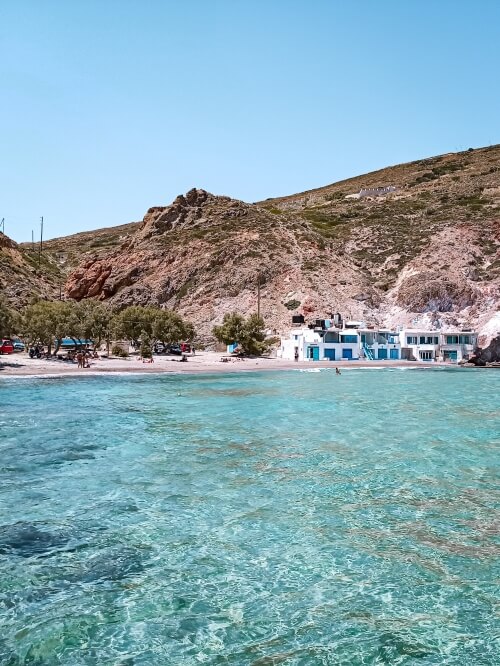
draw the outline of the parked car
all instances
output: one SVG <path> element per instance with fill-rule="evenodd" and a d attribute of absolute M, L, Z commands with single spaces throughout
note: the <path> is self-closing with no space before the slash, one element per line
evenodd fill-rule
<path fill-rule="evenodd" d="M 173 344 L 168 347 L 167 352 L 168 354 L 177 355 L 182 355 L 183 353 L 180 346 L 177 344 Z"/>
<path fill-rule="evenodd" d="M 23 342 L 20 340 L 13 340 L 12 342 L 14 349 L 15 352 L 21 352 L 25 350 L 25 346 Z"/>
<path fill-rule="evenodd" d="M 14 347 L 10 339 L 2 339 L 0 343 L 0 354 L 12 354 L 14 351 Z"/>

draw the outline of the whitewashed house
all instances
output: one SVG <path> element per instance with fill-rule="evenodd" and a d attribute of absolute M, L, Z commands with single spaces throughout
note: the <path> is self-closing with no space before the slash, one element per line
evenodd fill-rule
<path fill-rule="evenodd" d="M 360 328 L 359 331 L 360 336 L 361 354 L 362 357 L 369 360 L 397 360 L 401 359 L 401 347 L 399 333 L 388 329 L 368 329 Z"/>
<path fill-rule="evenodd" d="M 478 336 L 477 332 L 467 331 L 447 331 L 440 334 L 440 360 L 446 361 L 459 362 L 463 360 L 468 360 L 473 354 L 477 346 Z"/>
<path fill-rule="evenodd" d="M 347 360 L 405 360 L 425 362 L 459 362 L 471 357 L 477 345 L 477 333 L 470 331 L 442 331 L 419 329 L 406 329 L 398 330 L 366 328 L 364 322 L 346 321 L 337 326 L 331 319 L 318 320 L 313 324 L 306 325 L 302 323 L 292 328 L 287 337 L 283 337 L 277 355 L 288 360 L 334 361 Z"/>
<path fill-rule="evenodd" d="M 309 327 L 292 328 L 288 338 L 282 338 L 281 345 L 278 355 L 288 360 L 307 360 L 318 361 L 359 360 L 360 340 L 358 330 L 345 328 L 340 329 L 329 326 L 329 320 L 317 320 L 325 323 Z"/>
<path fill-rule="evenodd" d="M 404 329 L 399 332 L 401 352 L 401 359 L 406 360 L 425 361 L 427 362 L 438 361 L 440 356 L 440 335 L 439 331 L 418 329 Z"/>
<path fill-rule="evenodd" d="M 477 344 L 477 333 L 470 331 L 451 331 L 445 332 L 433 330 L 405 329 L 400 331 L 401 349 L 401 357 L 406 360 L 456 362 L 468 359 L 472 355 Z"/>

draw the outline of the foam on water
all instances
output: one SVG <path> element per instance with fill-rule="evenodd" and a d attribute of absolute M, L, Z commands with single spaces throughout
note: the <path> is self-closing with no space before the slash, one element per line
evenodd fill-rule
<path fill-rule="evenodd" d="M 499 521 L 498 447 L 500 436 L 500 373 L 449 371 L 402 372 L 398 370 L 331 373 L 265 372 L 209 376 L 108 376 L 45 378 L 22 382 L 0 379 L 0 664 L 133 665 L 223 664 L 244 666 L 361 664 L 498 665 Z"/>

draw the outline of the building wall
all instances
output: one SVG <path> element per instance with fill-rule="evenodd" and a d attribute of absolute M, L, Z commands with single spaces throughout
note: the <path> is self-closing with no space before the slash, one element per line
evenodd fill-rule
<path fill-rule="evenodd" d="M 344 350 L 349 350 L 353 360 L 368 358 L 361 341 L 363 336 L 376 361 L 384 357 L 389 360 L 402 359 L 421 361 L 445 361 L 458 362 L 471 356 L 477 343 L 477 333 L 427 331 L 414 329 L 403 329 L 398 335 L 384 331 L 348 329 L 329 329 L 322 337 L 318 331 L 304 327 L 291 330 L 289 338 L 283 338 L 278 356 L 291 360 L 295 358 L 295 349 L 298 350 L 299 360 L 308 360 L 308 347 L 318 347 L 318 360 L 343 360 Z M 335 359 L 329 358 L 334 353 Z M 456 344 L 449 342 L 457 340 Z"/>
<path fill-rule="evenodd" d="M 418 361 L 422 360 L 421 356 L 421 352 L 432 352 L 432 360 L 439 361 L 454 361 L 458 362 L 471 356 L 477 343 L 477 333 L 466 333 L 455 331 L 442 332 L 433 330 L 403 329 L 400 333 L 400 337 L 403 357 L 408 351 Z M 456 341 L 456 343 L 450 343 L 450 340 Z M 429 343 L 432 338 L 432 344 Z M 469 343 L 465 344 L 468 339 Z M 421 341 L 425 338 L 425 342 Z"/>
<path fill-rule="evenodd" d="M 295 350 L 298 349 L 299 360 L 310 360 L 308 356 L 308 348 L 317 347 L 319 351 L 319 361 L 332 360 L 328 357 L 332 352 L 325 352 L 332 349 L 335 353 L 335 360 L 342 360 L 345 354 L 344 350 L 348 350 L 353 360 L 358 360 L 360 356 L 359 337 L 352 331 L 339 331 L 340 336 L 348 336 L 356 341 L 344 342 L 324 342 L 324 338 L 318 332 L 311 329 L 296 329 L 291 331 L 289 339 L 282 339 L 279 355 L 283 358 L 290 360 L 294 360 L 295 356 Z"/>

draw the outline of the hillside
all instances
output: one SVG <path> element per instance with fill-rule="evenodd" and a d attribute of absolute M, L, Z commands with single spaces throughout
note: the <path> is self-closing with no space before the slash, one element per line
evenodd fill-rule
<path fill-rule="evenodd" d="M 26 305 L 33 296 L 39 296 L 45 298 L 58 298 L 60 293 L 64 286 L 64 277 L 55 261 L 45 254 L 39 255 L 38 251 L 22 247 L 0 232 L 0 292 L 17 308 Z"/>
<path fill-rule="evenodd" d="M 69 272 L 79 264 L 86 255 L 98 256 L 118 247 L 128 235 L 134 232 L 140 224 L 133 222 L 113 227 L 110 227 L 79 233 L 64 237 L 55 238 L 44 242 L 44 251 L 50 256 L 58 259 L 63 272 Z M 24 243 L 20 246 L 27 249 L 30 244 Z"/>
<path fill-rule="evenodd" d="M 246 313 L 257 310 L 257 279 L 261 281 L 261 311 L 271 329 L 286 329 L 293 311 L 320 317 L 333 310 L 375 324 L 467 325 L 481 328 L 490 337 L 497 327 L 500 284 L 500 145 L 398 165 L 299 194 L 249 204 L 196 189 L 178 197 L 170 206 L 150 208 L 142 222 L 56 239 L 46 244 L 47 259 L 68 275 L 65 289 L 70 298 L 96 297 L 124 305 L 132 303 L 158 303 L 175 308 L 198 325 L 207 340 L 212 327 L 228 311 L 235 309 Z"/>
<path fill-rule="evenodd" d="M 228 310 L 237 309 L 246 312 L 256 310 L 256 283 L 260 274 L 263 314 L 272 329 L 284 329 L 292 311 L 321 316 L 332 309 L 375 323 L 392 325 L 417 321 L 428 324 L 485 326 L 498 309 L 500 213 L 500 147 L 496 146 L 395 166 L 301 194 L 249 204 L 195 190 L 177 198 L 171 206 L 149 209 L 140 228 L 117 250 L 83 262 L 67 281 L 68 294 L 74 298 L 96 297 L 110 299 L 120 304 L 157 302 L 175 308 L 195 321 L 205 334 Z M 389 187 L 395 189 L 387 194 L 350 198 L 362 189 Z"/>
<path fill-rule="evenodd" d="M 124 239 L 139 226 L 137 222 L 119 226 L 78 233 L 70 236 L 52 239 L 43 242 L 43 251 L 40 255 L 38 243 L 22 243 L 18 244 L 0 232 L 0 289 L 15 307 L 23 307 L 35 296 L 45 298 L 58 298 L 64 295 L 64 287 L 67 277 L 86 256 L 96 257 L 120 246 Z"/>

